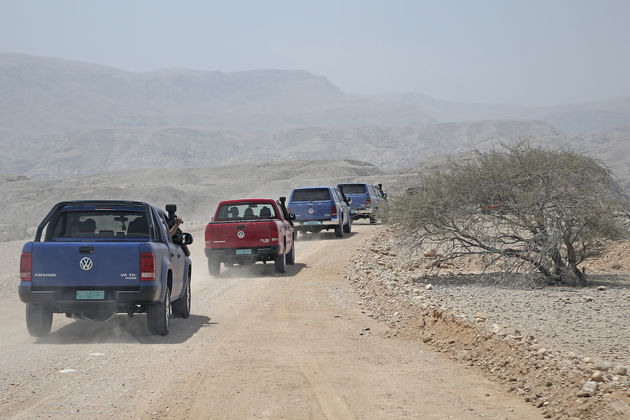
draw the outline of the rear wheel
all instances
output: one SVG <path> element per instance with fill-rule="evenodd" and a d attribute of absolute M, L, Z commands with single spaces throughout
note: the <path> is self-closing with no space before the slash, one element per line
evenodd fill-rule
<path fill-rule="evenodd" d="M 339 225 L 338 225 L 334 227 L 335 235 L 337 237 L 343 237 L 344 231 L 343 226 Z"/>
<path fill-rule="evenodd" d="M 295 263 L 295 235 L 293 235 L 293 240 L 292 247 L 291 251 L 287 255 L 286 259 L 286 263 L 289 265 L 294 265 Z"/>
<path fill-rule="evenodd" d="M 161 302 L 157 302 L 148 306 L 147 314 L 148 325 L 150 332 L 154 335 L 166 336 L 169 331 L 169 327 L 171 311 L 170 295 L 170 291 L 167 286 L 164 300 Z"/>
<path fill-rule="evenodd" d="M 376 216 L 372 215 L 370 215 L 370 224 L 375 224 L 377 223 L 376 218 Z"/>
<path fill-rule="evenodd" d="M 221 264 L 220 266 L 220 261 L 209 257 L 208 262 L 208 270 L 210 274 L 210 275 L 217 276 L 220 274 Z"/>
<path fill-rule="evenodd" d="M 276 272 L 281 273 L 285 273 L 286 271 L 287 258 L 286 253 L 286 247 L 284 251 L 281 255 L 275 257 L 275 268 Z"/>
<path fill-rule="evenodd" d="M 28 331 L 32 336 L 39 337 L 45 336 L 50 332 L 52 325 L 53 314 L 51 309 L 47 306 L 43 305 L 26 304 L 26 322 Z"/>
<path fill-rule="evenodd" d="M 190 314 L 191 304 L 191 289 L 190 278 L 188 278 L 186 284 L 186 289 L 184 295 L 179 299 L 172 304 L 172 308 L 173 316 L 178 317 L 184 318 L 188 318 Z"/>
<path fill-rule="evenodd" d="M 345 226 L 344 224 L 343 231 L 346 233 L 351 233 L 351 220 L 348 220 L 347 224 Z"/>

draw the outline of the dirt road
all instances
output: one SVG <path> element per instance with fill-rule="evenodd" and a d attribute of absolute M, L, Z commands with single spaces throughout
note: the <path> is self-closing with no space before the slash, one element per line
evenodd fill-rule
<path fill-rule="evenodd" d="M 368 317 L 348 281 L 343 278 L 345 265 L 353 252 L 376 226 L 355 224 L 351 235 L 337 240 L 332 232 L 297 241 L 296 265 L 288 268 L 286 275 L 275 274 L 273 265 L 258 264 L 252 268 L 235 267 L 225 270 L 219 279 L 207 275 L 201 232 L 195 232 L 193 251 L 193 314 L 188 320 L 174 319 L 168 337 L 152 337 L 146 329 L 146 316 L 120 316 L 103 323 L 70 319 L 56 314 L 51 335 L 41 340 L 28 336 L 24 321 L 24 307 L 15 294 L 4 293 L 0 302 L 2 349 L 0 361 L 0 412 L 2 418 L 388 418 L 465 419 L 487 418 L 514 419 L 541 418 L 539 411 L 469 368 L 457 365 L 420 343 L 388 336 L 386 326 Z M 17 261 L 10 261 L 8 271 L 17 273 Z"/>

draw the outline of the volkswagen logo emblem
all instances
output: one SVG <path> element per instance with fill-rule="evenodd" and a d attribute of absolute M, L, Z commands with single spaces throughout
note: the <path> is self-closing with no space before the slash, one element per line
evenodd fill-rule
<path fill-rule="evenodd" d="M 243 239 L 245 235 L 245 232 L 243 231 L 239 231 L 237 232 L 237 236 L 239 239 Z"/>
<path fill-rule="evenodd" d="M 91 269 L 93 267 L 93 263 L 92 259 L 88 257 L 85 257 L 81 259 L 79 264 L 81 269 L 86 271 Z"/>

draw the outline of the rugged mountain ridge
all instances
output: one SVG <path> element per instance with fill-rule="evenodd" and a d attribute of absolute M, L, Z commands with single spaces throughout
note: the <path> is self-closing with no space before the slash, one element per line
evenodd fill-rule
<path fill-rule="evenodd" d="M 503 104 L 458 103 L 441 100 L 417 93 L 404 93 L 381 95 L 353 95 L 345 93 L 323 76 L 318 76 L 302 70 L 258 70 L 235 72 L 204 71 L 173 69 L 136 73 L 96 64 L 20 54 L 0 54 L 0 126 L 3 130 L 37 132 L 57 132 L 88 128 L 129 127 L 193 127 L 229 130 L 278 130 L 297 127 L 374 126 L 417 126 L 440 122 L 457 122 L 483 120 L 543 120 L 568 133 L 599 132 L 630 124 L 630 96 L 586 103 L 539 107 Z"/>
<path fill-rule="evenodd" d="M 319 125 L 360 125 L 393 121 L 409 125 L 425 124 L 434 120 L 418 111 L 408 110 L 402 114 L 399 109 L 368 98 L 345 94 L 323 77 L 299 70 L 257 70 L 227 73 L 215 71 L 169 70 L 141 73 L 134 73 L 108 67 L 79 62 L 15 54 L 0 54 L 0 125 L 4 130 L 23 131 L 64 131 L 88 128 L 123 127 L 168 127 L 179 126 L 224 129 L 254 130 Z"/>
<path fill-rule="evenodd" d="M 357 127 L 301 128 L 265 133 L 184 128 L 120 128 L 81 130 L 54 135 L 44 135 L 26 140 L 16 138 L 12 153 L 4 161 L 0 161 L 0 172 L 21 174 L 36 178 L 58 178 L 99 172 L 158 167 L 171 168 L 202 167 L 272 161 L 350 159 L 370 162 L 387 171 L 414 166 L 433 155 L 456 153 L 477 148 L 483 148 L 500 141 L 510 142 L 522 138 L 535 138 L 562 135 L 558 130 L 541 121 L 482 121 L 465 123 L 446 123 L 415 127 Z"/>

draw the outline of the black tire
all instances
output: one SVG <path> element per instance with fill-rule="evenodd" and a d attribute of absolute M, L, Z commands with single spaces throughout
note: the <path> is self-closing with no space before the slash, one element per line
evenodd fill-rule
<path fill-rule="evenodd" d="M 292 247 L 291 251 L 287 255 L 286 259 L 286 263 L 289 265 L 294 265 L 295 263 L 295 235 L 293 235 L 293 240 Z"/>
<path fill-rule="evenodd" d="M 281 273 L 285 273 L 286 271 L 287 259 L 286 252 L 286 248 L 285 251 L 280 255 L 275 257 L 275 268 L 276 272 Z"/>
<path fill-rule="evenodd" d="M 375 224 L 377 223 L 376 216 L 372 215 L 370 215 L 370 224 Z"/>
<path fill-rule="evenodd" d="M 26 304 L 26 323 L 29 334 L 35 337 L 41 337 L 46 335 L 50 332 L 52 325 L 53 314 L 51 309 L 47 306 L 43 305 Z"/>
<path fill-rule="evenodd" d="M 348 220 L 348 222 L 345 226 L 344 224 L 343 231 L 346 233 L 351 233 L 351 220 Z"/>
<path fill-rule="evenodd" d="M 187 318 L 190 316 L 191 302 L 191 287 L 190 278 L 188 278 L 186 282 L 184 296 L 172 303 L 172 313 L 174 317 Z"/>
<path fill-rule="evenodd" d="M 147 313 L 148 327 L 151 334 L 165 336 L 169 334 L 169 329 L 171 310 L 170 295 L 170 291 L 167 286 L 164 300 L 161 302 L 157 302 L 153 304 L 149 305 Z"/>
<path fill-rule="evenodd" d="M 343 226 L 338 225 L 334 227 L 335 235 L 336 237 L 340 237 L 339 238 L 344 236 L 344 231 Z"/>
<path fill-rule="evenodd" d="M 215 259 L 209 258 L 208 261 L 208 270 L 210 275 L 214 276 L 218 276 L 220 275 L 221 265 L 220 261 Z"/>

